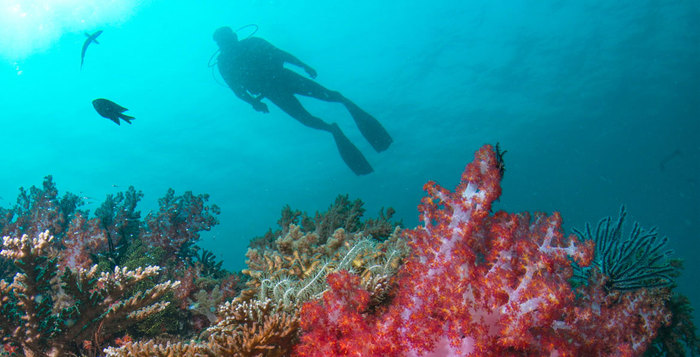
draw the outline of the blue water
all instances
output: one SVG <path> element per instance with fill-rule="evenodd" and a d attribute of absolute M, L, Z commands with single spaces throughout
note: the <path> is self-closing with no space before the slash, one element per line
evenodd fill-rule
<path fill-rule="evenodd" d="M 220 223 L 199 245 L 214 251 L 231 271 L 244 268 L 247 241 L 274 226 L 284 205 L 312 212 L 325 210 L 339 193 L 364 200 L 369 217 L 385 206 L 392 206 L 407 227 L 418 225 L 417 204 L 423 195 L 422 186 L 429 178 L 452 189 L 473 152 L 484 143 L 502 143 L 507 167 L 499 209 L 561 211 L 568 229 L 617 213 L 621 204 L 645 227 L 656 226 L 687 265 L 679 287 L 700 307 L 700 290 L 694 282 L 699 270 L 700 188 L 700 6 L 697 1 L 379 1 L 93 1 L 32 1 L 2 0 L 0 11 L 0 80 L 2 173 L 0 177 L 0 206 L 11 206 L 20 186 L 40 185 L 44 175 L 52 174 L 60 189 L 89 197 L 93 211 L 106 195 L 134 186 L 146 193 L 140 207 L 146 213 L 171 186 L 178 192 L 210 193 L 210 201 L 221 207 Z M 368 176 L 355 176 L 342 162 L 329 134 L 304 127 L 270 104 L 270 114 L 260 114 L 235 97 L 206 63 L 217 48 L 210 35 L 219 26 L 239 27 L 251 23 L 260 26 L 256 34 L 317 69 L 319 84 L 339 91 L 379 119 L 394 138 L 394 145 L 379 155 L 365 142 L 343 106 L 305 98 L 300 99 L 314 115 L 338 124 L 365 155 L 376 171 Z M 97 115 L 90 102 L 102 96 L 127 107 L 135 123 L 118 125 Z M 99 45 L 90 45 L 81 71 L 80 51 L 85 35 L 103 29 Z"/>

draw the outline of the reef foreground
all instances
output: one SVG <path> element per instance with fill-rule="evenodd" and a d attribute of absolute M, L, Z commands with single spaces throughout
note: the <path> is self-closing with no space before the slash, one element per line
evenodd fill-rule
<path fill-rule="evenodd" d="M 235 276 L 222 272 L 210 254 L 191 255 L 200 232 L 216 224 L 204 196 L 175 197 L 171 191 L 162 199 L 160 212 L 150 215 L 138 228 L 131 225 L 138 215 L 124 197 L 137 197 L 134 191 L 111 201 L 119 207 L 93 221 L 80 218 L 88 214 L 71 214 L 71 224 L 44 216 L 36 229 L 18 219 L 4 223 L 4 230 L 29 236 L 6 238 L 4 254 L 19 269 L 12 283 L 3 282 L 0 312 L 15 319 L 1 325 L 7 355 L 55 356 L 57 352 L 88 356 L 613 356 L 682 355 L 685 347 L 697 352 L 697 341 L 686 301 L 674 294 L 672 279 L 680 269 L 669 259 L 654 231 L 647 232 L 636 225 L 629 239 L 620 239 L 624 214 L 616 224 L 599 225 L 596 234 L 563 235 L 560 214 L 492 212 L 491 207 L 501 194 L 502 156 L 488 144 L 480 149 L 463 173 L 460 184 L 453 193 L 431 182 L 424 186 L 428 194 L 419 207 L 422 225 L 406 231 L 389 222 L 391 211 L 376 220 L 361 221 L 361 205 L 340 197 L 327 213 L 309 217 L 285 207 L 279 229 L 252 243 L 244 273 L 245 288 L 231 286 Z M 115 264 L 134 261 L 120 249 L 95 247 L 120 236 L 119 241 L 146 248 L 152 265 L 164 265 L 131 272 L 123 268 L 111 272 Z M 167 320 L 167 316 L 202 320 L 200 324 L 165 333 L 149 328 L 134 329 L 145 317 Z M 37 228 L 65 231 L 58 244 Z M 36 268 L 28 269 L 21 254 L 32 254 Z M 62 305 L 66 295 L 80 310 Z M 36 322 L 47 317 L 53 322 L 50 328 Z M 166 263 L 181 256 L 190 257 L 175 265 Z M 45 293 L 31 293 L 32 283 Z M 47 273 L 53 282 L 39 284 Z M 46 204 L 35 209 L 48 215 Z M 108 304 L 99 303 L 104 296 L 111 297 Z M 147 311 L 143 316 L 131 311 Z"/>
<path fill-rule="evenodd" d="M 576 236 L 563 237 L 560 215 L 497 212 L 491 214 L 491 205 L 501 194 L 502 163 L 492 147 L 486 145 L 476 153 L 474 161 L 468 165 L 455 192 L 450 192 L 429 181 L 424 188 L 429 193 L 420 206 L 422 226 L 404 232 L 412 251 L 397 274 L 397 286 L 391 303 L 367 315 L 367 292 L 357 286 L 357 277 L 342 271 L 329 276 L 330 291 L 324 293 L 323 300 L 307 303 L 301 311 L 302 328 L 305 332 L 296 351 L 299 356 L 523 356 L 635 356 L 644 353 L 659 327 L 670 322 L 670 314 L 663 304 L 670 294 L 666 288 L 640 289 L 624 293 L 604 290 L 606 276 L 593 273 L 576 291 L 571 284 L 574 266 L 585 267 L 592 262 L 594 251 L 593 241 L 579 241 Z"/>

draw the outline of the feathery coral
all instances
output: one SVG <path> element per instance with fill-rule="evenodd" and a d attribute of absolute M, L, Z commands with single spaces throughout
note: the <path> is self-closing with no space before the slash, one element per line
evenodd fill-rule
<path fill-rule="evenodd" d="M 627 214 L 623 205 L 620 210 L 619 219 L 613 224 L 612 217 L 607 217 L 599 222 L 593 235 L 590 225 L 586 224 L 584 231 L 574 230 L 581 240 L 594 240 L 596 247 L 596 254 L 592 264 L 607 277 L 606 284 L 606 289 L 628 291 L 642 288 L 665 287 L 672 285 L 674 278 L 677 274 L 677 268 L 673 266 L 669 258 L 673 254 L 672 250 L 663 251 L 667 238 L 659 239 L 656 232 L 655 227 L 647 231 L 635 222 L 628 238 L 623 239 L 622 231 L 626 215 Z M 585 279 L 586 269 L 576 269 L 583 270 L 576 273 Z"/>

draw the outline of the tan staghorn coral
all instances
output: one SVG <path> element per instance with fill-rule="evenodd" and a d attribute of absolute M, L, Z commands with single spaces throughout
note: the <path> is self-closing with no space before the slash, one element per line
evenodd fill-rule
<path fill-rule="evenodd" d="M 0 280 L 0 291 L 2 297 L 0 301 L 0 331 L 6 344 L 21 349 L 25 356 L 37 356 L 96 355 L 102 344 L 116 332 L 124 329 L 137 321 L 160 311 L 168 305 L 160 301 L 164 294 L 177 286 L 179 282 L 164 282 L 144 291 L 135 290 L 135 286 L 142 281 L 158 274 L 160 267 L 139 268 L 133 271 L 116 267 L 114 272 L 98 274 L 96 264 L 89 269 L 78 269 L 74 272 L 68 268 L 58 279 L 57 255 L 53 245 L 53 238 L 47 231 L 32 239 L 25 235 L 20 238 L 3 237 L 2 256 L 11 259 L 19 270 L 11 284 Z M 73 304 L 67 305 L 67 300 Z"/>
<path fill-rule="evenodd" d="M 285 356 L 289 355 L 296 340 L 299 323 L 297 315 L 283 311 L 280 307 L 270 300 L 262 302 L 258 301 L 251 301 L 239 304 L 227 303 L 220 307 L 219 314 L 223 317 L 221 321 L 208 329 L 205 334 L 209 336 L 207 343 L 217 356 L 251 356 L 272 357 Z"/>
<path fill-rule="evenodd" d="M 190 343 L 180 343 L 182 342 L 159 344 L 152 341 L 146 342 L 128 342 L 120 347 L 109 347 L 104 350 L 105 356 L 114 357 L 213 357 L 217 356 L 210 351 L 206 346 L 192 342 Z"/>
<path fill-rule="evenodd" d="M 218 284 L 209 292 L 203 289 L 194 294 L 194 300 L 189 300 L 189 308 L 195 313 L 205 316 L 211 324 L 217 321 L 216 313 L 216 308 L 224 299 Z"/>
<path fill-rule="evenodd" d="M 288 356 L 291 352 L 297 337 L 299 322 L 296 314 L 291 314 L 282 310 L 270 300 L 264 302 L 250 301 L 238 304 L 226 303 L 219 308 L 220 322 L 204 331 L 201 339 L 197 341 L 193 340 L 185 343 L 158 343 L 154 341 L 138 342 L 128 342 L 120 347 L 110 347 L 104 350 L 107 357 L 127 357 L 174 356 L 190 357 L 213 356 L 268 357 L 275 357 Z"/>

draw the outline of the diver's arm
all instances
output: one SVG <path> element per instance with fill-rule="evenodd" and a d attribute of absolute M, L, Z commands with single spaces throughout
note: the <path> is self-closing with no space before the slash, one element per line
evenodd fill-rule
<path fill-rule="evenodd" d="M 297 66 L 305 70 L 310 77 L 314 79 L 317 75 L 317 72 L 311 67 L 300 60 L 294 56 L 284 51 L 278 49 L 282 59 L 286 62 Z"/>
<path fill-rule="evenodd" d="M 257 101 L 257 99 L 250 95 L 247 91 L 243 86 L 231 86 L 232 91 L 242 100 L 252 105 L 253 103 Z"/>
<path fill-rule="evenodd" d="M 236 95 L 238 97 L 242 100 L 252 105 L 255 110 L 261 112 L 266 113 L 270 112 L 269 111 L 266 104 L 261 102 L 261 98 L 252 97 L 243 86 L 235 86 L 231 87 L 233 91 Z"/>

